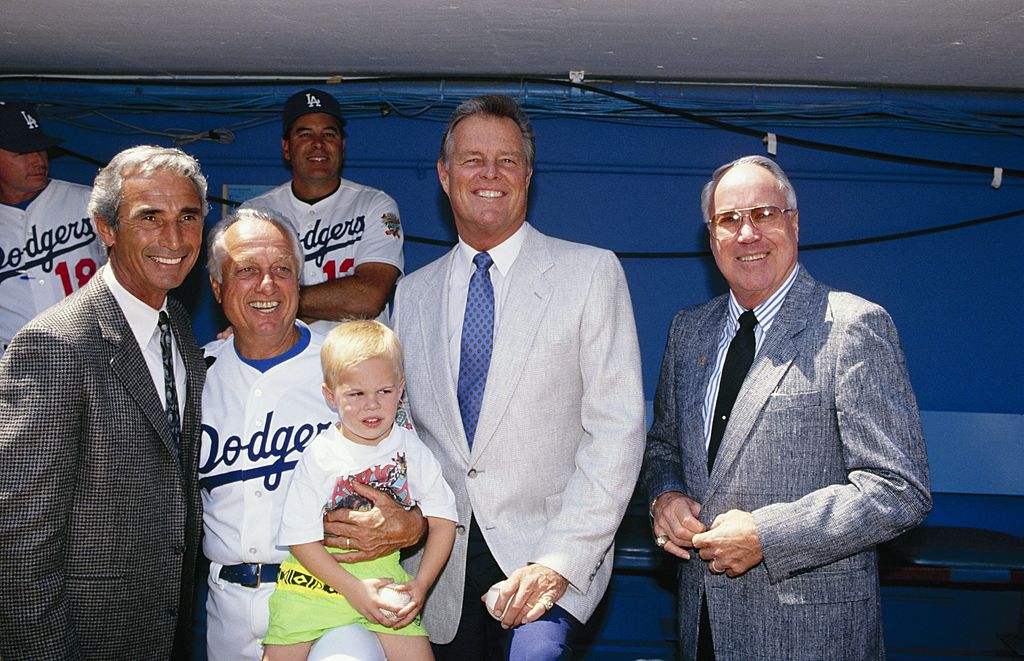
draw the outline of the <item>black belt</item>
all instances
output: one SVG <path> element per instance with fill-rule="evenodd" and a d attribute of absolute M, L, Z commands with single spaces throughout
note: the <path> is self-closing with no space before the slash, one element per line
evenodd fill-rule
<path fill-rule="evenodd" d="M 244 563 L 235 565 L 223 566 L 218 574 L 220 579 L 246 587 L 255 588 L 264 583 L 276 583 L 280 566 L 280 564 Z"/>

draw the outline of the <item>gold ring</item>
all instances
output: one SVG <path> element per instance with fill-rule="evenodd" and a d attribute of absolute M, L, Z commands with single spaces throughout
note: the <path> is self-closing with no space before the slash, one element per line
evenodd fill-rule
<path fill-rule="evenodd" d="M 712 559 L 711 563 L 710 564 L 710 568 L 713 573 L 722 573 L 723 570 L 721 570 L 717 567 L 716 560 L 718 559 Z"/>
<path fill-rule="evenodd" d="M 656 545 L 660 548 L 663 548 L 667 543 L 669 541 L 669 537 L 666 535 L 658 535 L 655 540 Z"/>
<path fill-rule="evenodd" d="M 554 605 L 554 603 L 549 596 L 546 595 L 537 600 L 537 604 L 543 605 L 546 611 L 549 611 Z"/>

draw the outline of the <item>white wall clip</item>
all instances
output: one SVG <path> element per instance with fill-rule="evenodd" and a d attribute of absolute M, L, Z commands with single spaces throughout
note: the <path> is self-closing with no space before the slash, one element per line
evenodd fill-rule
<path fill-rule="evenodd" d="M 767 147 L 767 153 L 773 157 L 777 155 L 777 137 L 775 133 L 769 132 L 764 136 L 763 141 Z"/>
<path fill-rule="evenodd" d="M 994 167 L 993 172 L 993 178 L 990 186 L 994 189 L 999 189 L 1001 185 L 1002 181 L 1003 172 L 1003 168 L 999 167 Z"/>
<path fill-rule="evenodd" d="M 584 81 L 585 74 L 584 70 L 569 70 L 569 79 L 572 83 L 576 83 L 578 84 Z"/>

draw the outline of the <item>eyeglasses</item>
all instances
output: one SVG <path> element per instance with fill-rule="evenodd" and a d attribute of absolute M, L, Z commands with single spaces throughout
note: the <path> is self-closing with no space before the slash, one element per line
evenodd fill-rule
<path fill-rule="evenodd" d="M 786 214 L 795 210 L 790 208 L 782 209 L 773 205 L 763 205 L 744 209 L 736 209 L 715 214 L 711 219 L 709 223 L 717 239 L 728 239 L 736 235 L 742 227 L 744 218 L 748 219 L 755 228 L 765 230 L 777 227 Z"/>

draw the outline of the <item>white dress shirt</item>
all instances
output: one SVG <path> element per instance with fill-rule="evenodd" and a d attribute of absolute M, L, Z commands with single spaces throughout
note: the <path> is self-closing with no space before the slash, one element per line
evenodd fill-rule
<path fill-rule="evenodd" d="M 103 265 L 100 273 L 126 318 L 145 360 L 162 406 L 166 409 L 166 398 L 162 352 L 160 342 L 160 331 L 158 326 L 159 312 L 166 309 L 166 296 L 160 310 L 155 309 L 133 295 L 118 282 L 110 265 Z M 172 353 L 180 420 L 183 420 L 186 388 L 186 373 L 184 364 L 177 346 L 177 342 L 172 333 Z"/>
<path fill-rule="evenodd" d="M 458 383 L 461 351 L 461 337 L 470 280 L 476 269 L 472 259 L 480 252 L 471 247 L 460 238 L 448 278 L 449 314 L 447 327 L 449 342 L 449 356 L 453 377 Z M 510 272 L 519 254 L 525 238 L 525 229 L 528 223 L 524 223 L 514 234 L 497 246 L 487 251 L 494 262 L 488 271 L 494 292 L 495 313 L 494 330 L 498 328 L 504 301 L 509 290 Z"/>

